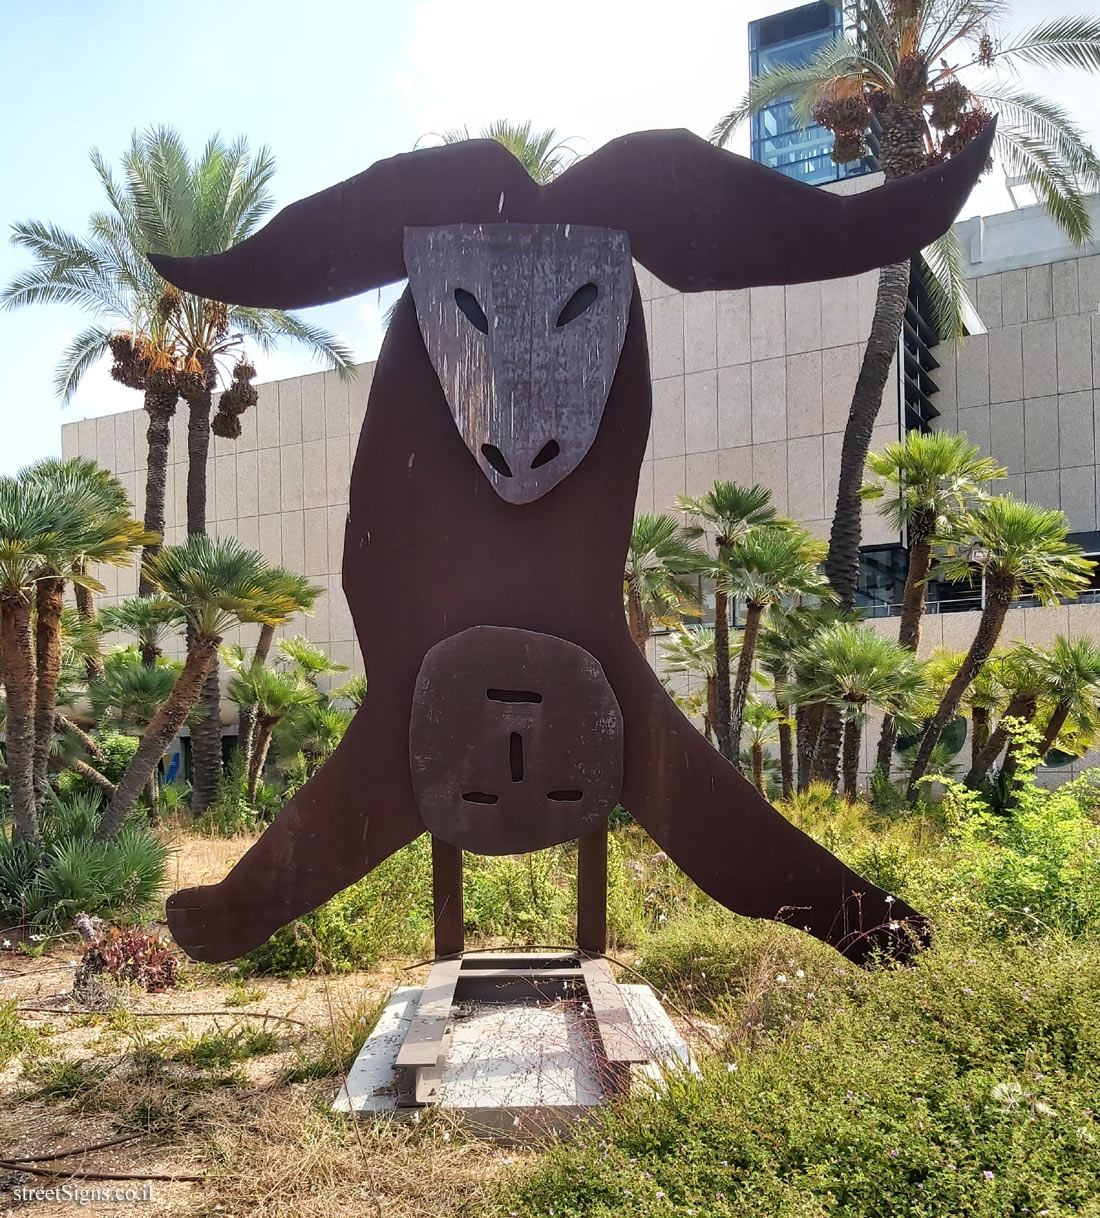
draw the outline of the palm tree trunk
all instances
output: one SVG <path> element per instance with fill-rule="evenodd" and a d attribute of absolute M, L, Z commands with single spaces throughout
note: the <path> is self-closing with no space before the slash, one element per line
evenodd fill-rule
<path fill-rule="evenodd" d="M 861 726 L 857 718 L 853 717 L 845 721 L 843 744 L 843 759 L 844 793 L 847 800 L 854 803 L 858 797 L 858 772 L 861 741 Z"/>
<path fill-rule="evenodd" d="M 1062 701 L 1058 703 L 1052 713 L 1042 737 L 1038 746 L 1038 751 L 1040 760 L 1044 759 L 1056 741 L 1068 717 L 1070 710 L 1070 703 Z"/>
<path fill-rule="evenodd" d="M 715 734 L 719 750 L 727 760 L 732 760 L 732 751 L 730 725 L 731 703 L 728 598 L 726 592 L 716 588 L 715 595 L 715 638 L 716 684 L 717 693 L 716 702 Z"/>
<path fill-rule="evenodd" d="M 707 708 L 705 716 L 707 727 L 707 735 L 708 741 L 713 732 L 717 717 L 717 686 L 716 677 L 709 673 L 706 677 L 706 688 Z"/>
<path fill-rule="evenodd" d="M 631 634 L 636 644 L 645 656 L 647 649 L 647 644 L 651 631 L 650 623 L 642 605 L 641 600 L 632 583 L 628 588 L 627 604 L 628 608 L 628 621 Z"/>
<path fill-rule="evenodd" d="M 206 674 L 200 700 L 204 715 L 191 729 L 193 776 L 193 787 L 191 801 L 192 814 L 197 818 L 216 802 L 219 796 L 222 776 L 222 763 L 219 666 L 216 655 Z"/>
<path fill-rule="evenodd" d="M 87 627 L 91 642 L 91 649 L 84 661 L 87 680 L 93 682 L 101 678 L 104 672 L 104 664 L 99 648 L 99 632 L 95 625 L 95 605 L 94 596 L 91 590 L 76 583 L 74 587 L 75 604 L 78 614 Z M 80 561 L 74 570 L 80 575 L 86 574 L 87 564 Z"/>
<path fill-rule="evenodd" d="M 966 690 L 988 659 L 999 638 L 1015 589 L 1015 581 L 1012 577 L 989 576 L 986 587 L 986 601 L 974 639 L 962 665 L 949 686 L 924 734 L 910 777 L 907 795 L 911 801 L 917 792 L 917 784 L 926 772 L 932 752 L 943 730 L 955 714 Z"/>
<path fill-rule="evenodd" d="M 255 706 L 242 706 L 239 711 L 238 730 L 238 749 L 241 751 L 246 774 L 248 772 L 255 743 L 256 710 Z M 266 664 L 274 638 L 275 626 L 265 623 L 261 628 L 253 657 L 253 664 Z"/>
<path fill-rule="evenodd" d="M 100 760 L 105 760 L 105 755 L 96 741 L 77 724 L 58 712 L 55 716 L 55 730 L 59 733 L 70 732 L 76 736 L 90 755 Z"/>
<path fill-rule="evenodd" d="M 807 790 L 813 778 L 813 766 L 822 722 L 823 704 L 800 706 L 796 712 L 796 742 L 798 775 L 797 780 L 799 793 Z"/>
<path fill-rule="evenodd" d="M 754 784 L 759 793 L 766 799 L 767 793 L 764 776 L 763 745 L 758 741 L 754 740 L 750 746 Z"/>
<path fill-rule="evenodd" d="M 736 679 L 732 697 L 730 737 L 733 763 L 740 769 L 740 754 L 744 715 L 759 631 L 764 605 L 748 602 L 746 608 L 746 621 L 742 636 Z"/>
<path fill-rule="evenodd" d="M 910 262 L 906 260 L 883 268 L 880 272 L 874 315 L 842 442 L 839 482 L 828 553 L 824 566 L 825 573 L 843 608 L 850 609 L 854 606 L 858 578 L 862 502 L 859 496 L 872 435 L 901 333 L 909 286 Z"/>
<path fill-rule="evenodd" d="M 35 671 L 30 600 L 21 592 L 9 592 L 0 596 L 0 668 L 7 699 L 6 736 L 8 775 L 15 835 L 35 845 L 40 843 L 34 780 L 35 723 L 34 719 Z"/>
<path fill-rule="evenodd" d="M 988 742 L 990 737 L 990 713 L 987 707 L 973 705 L 972 710 L 971 759 L 973 768 L 982 750 Z"/>
<path fill-rule="evenodd" d="M 776 697 L 777 708 L 784 717 L 779 722 L 778 726 L 782 795 L 784 799 L 790 799 L 794 791 L 794 756 L 792 728 L 787 705 L 780 698 Z"/>
<path fill-rule="evenodd" d="M 136 802 L 149 777 L 197 701 L 207 674 L 216 657 L 219 637 L 197 636 L 191 642 L 184 665 L 168 697 L 145 731 L 138 748 L 120 781 L 96 834 L 97 840 L 110 840 L 116 835 Z"/>
<path fill-rule="evenodd" d="M 272 736 L 272 724 L 264 718 L 260 718 L 257 723 L 256 743 L 250 763 L 248 772 L 247 799 L 249 806 L 254 807 L 258 782 L 265 764 Z"/>
<path fill-rule="evenodd" d="M 818 739 L 812 776 L 814 780 L 826 783 L 835 791 L 837 785 L 840 766 L 843 731 L 843 721 L 838 710 L 832 706 L 824 705 L 822 709 L 822 720 Z"/>
<path fill-rule="evenodd" d="M 932 547 L 930 538 L 922 529 L 920 535 L 912 538 L 908 557 L 909 561 L 899 628 L 898 643 L 915 654 L 919 649 L 921 622 L 925 606 L 926 584 L 932 561 Z M 897 724 L 893 715 L 887 714 L 884 719 L 877 750 L 876 764 L 888 778 L 890 774 L 894 746 L 897 738 Z"/>
<path fill-rule="evenodd" d="M 54 734 L 56 697 L 61 665 L 61 621 L 65 582 L 63 578 L 51 577 L 39 581 L 36 590 L 35 652 L 36 672 L 35 696 L 33 782 L 36 799 L 41 803 L 48 786 L 48 761 Z"/>
<path fill-rule="evenodd" d="M 1008 719 L 1020 719 L 1026 715 L 1030 699 L 1025 696 L 1016 695 L 1011 699 L 996 728 L 988 737 L 976 756 L 972 758 L 971 768 L 965 778 L 965 786 L 975 790 L 984 779 L 1009 740 Z"/>
<path fill-rule="evenodd" d="M 175 389 L 146 389 L 145 398 L 145 409 L 149 417 L 147 432 L 147 469 L 144 514 L 145 528 L 162 536 L 165 528 L 165 504 L 166 480 L 170 443 L 170 421 L 175 413 L 178 395 Z M 145 545 L 142 552 L 142 568 L 139 577 L 139 595 L 148 596 L 155 590 L 144 574 L 144 560 L 157 552 L 161 545 L 159 541 Z"/>

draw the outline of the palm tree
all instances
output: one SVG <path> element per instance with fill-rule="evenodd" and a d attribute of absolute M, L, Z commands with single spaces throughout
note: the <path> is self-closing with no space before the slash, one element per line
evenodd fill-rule
<path fill-rule="evenodd" d="M 154 595 L 130 597 L 103 609 L 99 615 L 100 628 L 104 633 L 120 632 L 132 635 L 136 640 L 142 663 L 147 667 L 154 668 L 162 654 L 162 645 L 167 637 L 178 632 L 184 623 L 183 615 L 177 606 L 161 597 Z"/>
<path fill-rule="evenodd" d="M 796 608 L 776 605 L 766 614 L 758 641 L 758 653 L 762 668 L 772 682 L 775 703 L 782 716 L 777 723 L 779 745 L 782 797 L 788 800 L 796 790 L 795 751 L 795 729 L 801 709 L 795 711 L 793 719 L 790 701 L 790 687 L 795 678 L 795 659 L 798 649 L 808 641 L 809 635 L 802 611 Z"/>
<path fill-rule="evenodd" d="M 300 769 L 303 780 L 310 778 L 336 748 L 354 717 L 354 712 L 334 705 L 322 699 L 304 705 L 290 711 L 273 729 L 273 739 L 280 764 L 288 768 L 291 764 Z"/>
<path fill-rule="evenodd" d="M 908 540 L 908 566 L 897 642 L 915 653 L 919 648 L 921 620 L 924 612 L 926 586 L 936 541 L 949 541 L 968 506 L 981 495 L 986 482 L 1007 476 L 1007 470 L 979 454 L 981 450 L 964 435 L 940 431 L 926 434 L 910 430 L 903 440 L 887 444 L 881 453 L 868 454 L 866 469 L 870 476 L 860 492 L 863 499 L 880 501 L 879 512 Z M 877 750 L 877 765 L 888 777 L 897 730 L 892 716 L 885 717 Z"/>
<path fill-rule="evenodd" d="M 687 627 L 682 624 L 661 641 L 661 659 L 665 673 L 685 673 L 703 679 L 704 683 L 701 704 L 704 732 L 709 740 L 714 727 L 717 703 L 717 687 L 715 653 L 715 632 L 712 628 L 701 626 Z"/>
<path fill-rule="evenodd" d="M 270 654 L 276 628 L 288 624 L 297 614 L 309 612 L 323 591 L 321 587 L 311 584 L 306 577 L 281 567 L 274 567 L 269 570 L 269 578 L 277 583 L 290 608 L 283 618 L 262 623 L 251 663 L 265 664 Z M 246 771 L 249 765 L 254 745 L 255 731 L 255 715 L 252 707 L 242 705 L 239 712 L 238 729 L 238 748 L 242 751 Z"/>
<path fill-rule="evenodd" d="M 47 787 L 50 750 L 55 728 L 56 699 L 61 670 L 62 618 L 67 577 L 75 577 L 86 588 L 99 586 L 86 575 L 90 563 L 128 566 L 134 553 L 152 537 L 131 517 L 132 510 L 122 485 L 85 457 L 62 461 L 50 458 L 34 463 L 19 474 L 23 483 L 41 485 L 57 504 L 58 511 L 79 521 L 79 527 L 68 532 L 68 551 L 60 551 L 42 567 L 35 589 L 35 737 L 33 779 L 37 799 L 41 802 Z"/>
<path fill-rule="evenodd" d="M 247 798 L 250 805 L 254 805 L 258 781 L 266 759 L 273 729 L 294 709 L 317 702 L 320 696 L 314 685 L 301 674 L 254 663 L 234 673 L 230 680 L 227 693 L 230 699 L 239 705 L 252 707 L 256 722 L 256 742 L 251 752 L 247 774 Z"/>
<path fill-rule="evenodd" d="M 862 727 L 870 710 L 875 709 L 893 714 L 904 712 L 920 697 L 925 685 L 923 666 L 911 651 L 865 627 L 842 622 L 821 631 L 805 648 L 800 657 L 799 701 L 823 703 L 837 708 L 845 725 L 843 744 L 843 775 L 845 796 L 851 801 L 858 796 L 858 771 Z"/>
<path fill-rule="evenodd" d="M 222 251 L 248 238 L 271 209 L 274 157 L 265 147 L 253 156 L 245 140 L 210 139 L 199 156 L 191 159 L 178 133 L 166 127 L 133 134 L 119 182 L 99 150 L 90 157 L 109 207 L 90 216 L 88 237 L 84 239 L 43 221 L 30 221 L 14 225 L 12 241 L 35 257 L 31 269 L 16 277 L 0 295 L 5 308 L 46 303 L 80 304 L 95 320 L 65 351 L 55 377 L 56 390 L 68 402 L 86 372 L 106 353 L 113 357 L 112 375 L 123 384 L 143 390 L 150 418 L 145 520 L 147 529 L 162 534 L 170 420 L 180 396 L 189 406 L 187 518 L 188 532 L 206 531 L 206 470 L 213 393 L 221 379 L 229 396 L 213 426 L 220 435 L 240 434 L 236 417 L 248 403 L 251 377 L 226 375 L 249 339 L 265 351 L 284 338 L 301 343 L 347 378 L 355 372 L 351 352 L 332 335 L 285 311 L 219 304 L 179 292 L 154 273 L 147 252 L 193 257 Z"/>
<path fill-rule="evenodd" d="M 995 149 L 1007 172 L 1032 186 L 1053 218 L 1076 245 L 1084 245 L 1093 235 L 1084 193 L 1100 188 L 1100 161 L 1065 111 L 1050 100 L 1018 88 L 1010 77 L 992 71 L 999 66 L 1008 74 L 1021 64 L 1100 71 L 1100 18 L 1063 17 L 1044 22 L 1008 41 L 995 41 L 988 27 L 1007 10 L 1001 0 L 858 0 L 849 7 L 856 33 L 825 46 L 805 65 L 778 66 L 754 78 L 741 104 L 717 124 L 711 138 L 724 145 L 740 123 L 770 104 L 792 98 L 795 115 L 806 125 L 812 119 L 834 132 L 833 161 L 845 164 L 868 154 L 865 132 L 875 116 L 879 137 L 879 163 L 887 181 L 907 176 L 955 154 L 998 113 Z M 859 490 L 871 436 L 901 332 L 910 276 L 909 260 L 881 269 L 871 330 L 857 382 L 842 445 L 839 486 L 825 573 L 844 607 L 853 605 L 857 583 L 861 524 Z M 961 333 L 952 299 L 962 294 L 958 245 L 950 234 L 924 253 L 932 274 L 938 326 L 943 339 Z"/>
<path fill-rule="evenodd" d="M 623 593 L 631 635 L 644 655 L 655 620 L 666 621 L 676 616 L 681 609 L 697 609 L 698 603 L 698 565 L 700 554 L 698 548 L 685 537 L 677 520 L 670 514 L 641 514 L 634 522 L 627 554 L 623 582 Z"/>
<path fill-rule="evenodd" d="M 1049 656 L 1041 649 L 1020 642 L 1013 647 L 991 658 L 983 670 L 995 669 L 995 681 L 1002 695 L 1001 713 L 997 727 L 989 733 L 984 743 L 973 755 L 970 768 L 965 777 L 966 785 L 972 788 L 979 786 L 1010 740 L 1010 721 L 1031 722 L 1047 690 Z"/>
<path fill-rule="evenodd" d="M 779 519 L 771 501 L 771 492 L 760 485 L 744 487 L 728 481 L 716 481 L 711 489 L 700 496 L 679 496 L 676 501 L 677 510 L 687 513 L 694 521 L 683 529 L 685 536 L 692 540 L 705 540 L 709 530 L 713 535 L 715 552 L 712 558 L 701 560 L 699 571 L 715 580 L 715 645 L 717 688 L 715 734 L 720 752 L 730 761 L 734 759 L 731 731 L 730 653 L 729 632 L 729 597 L 722 573 L 727 570 L 730 550 L 752 530 L 761 526 L 778 524 Z"/>
<path fill-rule="evenodd" d="M 735 757 L 739 756 L 743 716 L 756 653 L 757 639 L 765 610 L 784 601 L 809 595 L 826 596 L 829 590 L 819 571 L 819 565 L 824 555 L 824 545 L 810 532 L 789 524 L 754 528 L 728 550 L 728 559 L 717 572 L 719 585 L 730 595 L 745 599 L 746 613 L 731 707 L 731 742 Z"/>
<path fill-rule="evenodd" d="M 241 622 L 277 622 L 291 611 L 292 603 L 260 554 L 244 548 L 233 538 L 213 541 L 203 534 L 192 534 L 184 545 L 164 547 L 145 562 L 147 573 L 154 586 L 183 613 L 193 641 L 170 694 L 149 724 L 104 814 L 96 836 L 103 841 L 115 837 L 164 752 L 193 709 L 226 629 Z"/>
<path fill-rule="evenodd" d="M 498 118 L 482 128 L 477 137 L 472 137 L 467 127 L 448 130 L 438 137 L 443 144 L 456 144 L 475 138 L 489 139 L 502 144 L 516 157 L 536 182 L 545 185 L 560 175 L 578 158 L 565 140 L 560 140 L 555 129 L 534 129 L 531 121 L 515 122 Z"/>
<path fill-rule="evenodd" d="M 277 645 L 283 660 L 291 666 L 295 675 L 315 688 L 320 677 L 347 671 L 346 665 L 333 661 L 323 649 L 301 636 L 293 636 L 279 640 Z"/>
<path fill-rule="evenodd" d="M 992 716 L 1002 712 L 1009 697 L 1000 678 L 1000 670 L 1007 653 L 996 647 L 987 662 L 975 677 L 963 697 L 962 706 L 969 711 L 971 722 L 971 766 L 975 764 L 979 755 L 990 739 Z M 958 652 L 952 677 L 965 658 L 965 652 Z"/>
<path fill-rule="evenodd" d="M 1047 662 L 1047 696 L 1053 704 L 1038 747 L 1039 756 L 1042 760 L 1054 745 L 1068 720 L 1090 723 L 1095 717 L 1097 697 L 1100 690 L 1100 647 L 1089 638 L 1083 637 L 1071 642 L 1063 636 L 1057 636 L 1046 654 Z"/>
<path fill-rule="evenodd" d="M 750 756 L 754 784 L 762 797 L 768 798 L 764 770 L 764 748 L 775 738 L 777 730 L 786 716 L 774 705 L 756 697 L 748 697 L 744 713 L 744 724 L 747 729 Z"/>
<path fill-rule="evenodd" d="M 1063 512 L 1042 507 L 1002 495 L 980 504 L 968 514 L 965 531 L 973 540 L 972 547 L 951 546 L 941 568 L 948 579 L 973 578 L 972 562 L 978 562 L 983 572 L 984 602 L 976 633 L 964 661 L 928 725 L 910 775 L 909 798 L 913 798 L 941 732 L 955 714 L 967 688 L 988 659 L 999 638 L 1010 605 L 1022 588 L 1042 603 L 1053 604 L 1063 597 L 1074 597 L 1085 587 L 1096 564 L 1082 557 L 1080 548 L 1065 541 L 1069 525 Z"/>

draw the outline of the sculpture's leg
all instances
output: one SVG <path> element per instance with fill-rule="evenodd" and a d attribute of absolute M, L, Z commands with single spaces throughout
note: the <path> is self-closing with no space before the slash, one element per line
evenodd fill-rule
<path fill-rule="evenodd" d="M 877 948 L 904 959 L 928 938 L 927 924 L 914 910 L 859 876 L 785 819 L 704 738 L 677 709 L 628 637 L 606 668 L 624 713 L 625 766 L 623 804 L 668 854 L 706 892 L 736 913 L 778 920 L 809 932 L 860 964 Z"/>
<path fill-rule="evenodd" d="M 224 962 L 260 946 L 275 930 L 320 905 L 424 831 L 413 800 L 408 760 L 407 725 L 393 705 L 371 690 L 335 752 L 318 773 L 292 798 L 269 828 L 219 884 L 179 891 L 168 900 L 168 923 L 177 942 L 193 959 Z"/>

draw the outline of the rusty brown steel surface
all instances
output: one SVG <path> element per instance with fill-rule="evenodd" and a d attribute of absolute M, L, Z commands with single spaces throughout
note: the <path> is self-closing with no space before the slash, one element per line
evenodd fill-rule
<path fill-rule="evenodd" d="M 497 493 L 512 503 L 528 503 L 549 491 L 571 473 L 593 443 L 622 348 L 634 279 L 626 233 L 574 225 L 488 224 L 408 229 L 405 236 L 405 261 L 422 336 L 461 436 Z"/>
<path fill-rule="evenodd" d="M 433 836 L 432 841 L 433 914 L 435 951 L 438 956 L 460 955 L 464 948 L 463 858 L 461 848 Z"/>
<path fill-rule="evenodd" d="M 608 829 L 605 823 L 578 840 L 578 883 L 577 944 L 583 951 L 597 954 L 605 952 L 607 947 L 607 889 Z"/>
<path fill-rule="evenodd" d="M 530 503 L 509 504 L 492 486 L 460 434 L 424 341 L 409 292 L 399 302 L 378 361 L 352 476 L 342 578 L 371 681 L 366 698 L 335 757 L 296 796 L 221 884 L 177 893 L 169 902 L 169 922 L 180 945 L 199 959 L 226 960 L 262 943 L 277 927 L 321 903 L 424 830 L 413 786 L 409 731 L 418 676 L 431 649 L 471 628 L 493 626 L 558 638 L 596 659 L 622 713 L 622 802 L 665 851 L 708 893 L 737 913 L 790 922 L 861 962 L 878 946 L 904 957 L 926 931 L 914 911 L 859 876 L 783 818 L 681 715 L 629 636 L 622 605 L 622 574 L 650 418 L 650 378 L 642 306 L 635 290 L 616 371 L 593 444 L 568 477 Z M 157 261 L 180 287 L 249 304 L 300 305 L 336 298 L 403 275 L 401 242 L 403 227 L 503 221 L 603 224 L 628 233 L 635 257 L 671 285 L 688 290 L 792 282 L 852 273 L 907 256 L 947 228 L 985 161 L 991 130 L 947 165 L 849 199 L 798 185 L 680 132 L 649 132 L 612 142 L 545 188 L 536 187 L 502 150 L 478 144 L 411 153 L 282 212 L 265 230 L 227 255 L 188 263 Z M 572 708 L 580 721 L 597 686 L 589 685 Z M 527 826 L 506 831 L 544 842 L 548 834 Z M 476 754 L 491 748 L 487 734 L 474 743 Z"/>
<path fill-rule="evenodd" d="M 408 747 L 414 794 L 424 825 L 439 839 L 481 854 L 513 854 L 540 849 L 582 836 L 603 823 L 622 790 L 622 715 L 598 662 L 582 648 L 551 635 L 494 626 L 474 626 L 443 639 L 427 652 L 415 682 Z"/>

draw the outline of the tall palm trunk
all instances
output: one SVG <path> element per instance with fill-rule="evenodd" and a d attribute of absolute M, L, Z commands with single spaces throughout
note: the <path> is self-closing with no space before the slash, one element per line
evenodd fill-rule
<path fill-rule="evenodd" d="M 206 676 L 201 695 L 202 717 L 191 729 L 193 776 L 191 806 L 193 815 L 199 816 L 217 801 L 222 774 L 220 703 L 220 679 L 216 655 Z M 204 357 L 201 387 L 184 395 L 188 406 L 188 463 L 186 501 L 188 535 L 207 532 L 207 461 L 209 452 L 212 393 L 215 377 L 212 359 Z"/>
<path fill-rule="evenodd" d="M 715 650 L 717 695 L 716 704 L 715 735 L 719 750 L 727 760 L 733 760 L 731 737 L 731 701 L 728 596 L 724 590 L 715 589 Z"/>
<path fill-rule="evenodd" d="M 842 442 L 838 491 L 830 535 L 829 550 L 824 566 L 825 573 L 843 608 L 851 609 L 854 605 L 858 580 L 862 501 L 859 496 L 872 435 L 901 333 L 909 287 L 910 263 L 906 261 L 881 268 L 872 325 L 855 388 Z"/>
<path fill-rule="evenodd" d="M 628 587 L 628 595 L 627 600 L 629 629 L 636 644 L 644 655 L 647 649 L 647 644 L 651 631 L 651 625 L 648 616 L 645 612 L 639 594 L 631 582 Z"/>
<path fill-rule="evenodd" d="M 908 555 L 908 568 L 898 635 L 899 645 L 915 653 L 919 650 L 921 622 L 925 606 L 926 584 L 932 561 L 932 546 L 929 532 L 914 529 Z M 898 734 L 896 721 L 893 715 L 887 714 L 884 719 L 877 750 L 876 764 L 888 778 L 890 773 L 893 751 Z"/>
<path fill-rule="evenodd" d="M 170 442 L 170 421 L 175 413 L 178 396 L 177 389 L 160 386 L 146 389 L 144 407 L 149 417 L 146 436 L 147 444 L 147 468 L 144 513 L 145 528 L 163 536 L 165 525 L 165 505 L 166 481 Z M 139 578 L 139 594 L 146 597 L 154 592 L 153 584 L 145 577 L 143 565 Z M 142 552 L 142 563 L 160 549 L 160 541 L 145 545 Z"/>
<path fill-rule="evenodd" d="M 730 735 L 732 758 L 735 765 L 740 769 L 740 753 L 744 714 L 752 672 L 753 663 L 762 616 L 765 606 L 749 601 L 746 607 L 746 621 L 742 636 L 736 679 L 732 697 Z"/>
<path fill-rule="evenodd" d="M 90 649 L 84 660 L 86 677 L 90 683 L 102 678 L 104 672 L 104 664 L 100 650 L 99 632 L 95 625 L 95 605 L 94 596 L 91 590 L 76 583 L 73 588 L 77 612 L 88 631 Z M 84 575 L 87 571 L 87 564 L 82 561 L 75 566 L 74 571 L 76 575 Z"/>
<path fill-rule="evenodd" d="M 1028 717 L 1028 706 L 1034 702 L 1028 696 L 1016 695 L 1010 701 L 1003 714 L 997 727 L 987 738 L 983 746 L 973 758 L 971 768 L 965 778 L 965 785 L 972 789 L 977 788 L 984 779 L 1009 740 L 1008 720 Z"/>
<path fill-rule="evenodd" d="M 65 580 L 59 576 L 39 580 L 36 590 L 35 652 L 36 674 L 35 693 L 33 781 L 36 800 L 41 804 L 48 786 L 48 762 L 54 734 L 56 698 L 61 666 L 61 625 Z"/>
<path fill-rule="evenodd" d="M 1020 742 L 1010 735 L 1008 747 L 1005 758 L 1001 768 L 1001 777 L 1004 782 L 1010 805 L 1015 802 L 1011 785 L 1019 765 L 1020 755 Z M 1020 716 L 1021 720 L 1026 723 L 1031 723 L 1037 709 L 1037 699 L 1029 698 Z"/>
<path fill-rule="evenodd" d="M 15 836 L 36 845 L 40 842 L 33 774 L 34 764 L 35 725 L 34 716 L 35 678 L 34 648 L 29 597 L 18 593 L 0 595 L 0 664 L 7 700 L 6 735 L 8 774 Z"/>
<path fill-rule="evenodd" d="M 851 717 L 845 721 L 843 741 L 843 763 L 844 793 L 847 800 L 853 803 L 858 797 L 858 773 L 861 742 L 861 725 L 857 718 Z"/>
<path fill-rule="evenodd" d="M 782 794 L 784 799 L 790 799 L 795 789 L 794 764 L 794 745 L 792 727 L 787 704 L 778 695 L 775 700 L 777 708 L 783 716 L 778 725 Z"/>
<path fill-rule="evenodd" d="M 754 785 L 760 794 L 766 799 L 767 793 L 764 774 L 763 745 L 758 741 L 754 740 L 750 747 Z"/>
<path fill-rule="evenodd" d="M 918 782 L 925 774 L 934 748 L 948 722 L 954 717 L 964 694 L 989 657 L 999 638 L 1015 589 L 1015 580 L 1012 576 L 994 575 L 988 577 L 986 583 L 986 601 L 974 639 L 960 668 L 949 686 L 923 736 L 920 748 L 911 773 L 907 795 L 910 800 L 915 796 Z"/>
<path fill-rule="evenodd" d="M 706 733 L 709 740 L 713 732 L 717 717 L 717 683 L 715 675 L 709 673 L 706 677 L 706 708 L 705 719 Z"/>
<path fill-rule="evenodd" d="M 844 723 L 837 708 L 826 705 L 822 705 L 821 724 L 815 752 L 812 774 L 813 780 L 825 783 L 835 790 L 838 783 Z"/>
<path fill-rule="evenodd" d="M 119 783 L 96 833 L 97 840 L 110 840 L 117 834 L 163 754 L 195 705 L 208 672 L 216 657 L 220 638 L 196 635 L 192 639 L 183 668 L 180 672 L 167 699 L 151 722 Z"/>

